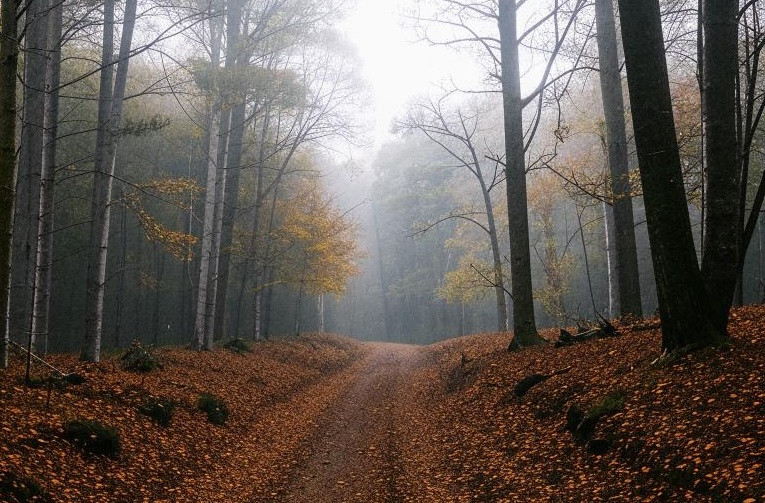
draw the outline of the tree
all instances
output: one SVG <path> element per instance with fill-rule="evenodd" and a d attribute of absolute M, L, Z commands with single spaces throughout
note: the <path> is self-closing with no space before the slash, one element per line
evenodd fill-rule
<path fill-rule="evenodd" d="M 220 210 L 222 203 L 220 199 L 225 181 L 225 173 L 219 148 L 219 139 L 222 102 L 216 84 L 219 77 L 219 69 L 223 26 L 222 19 L 222 12 L 215 10 L 211 13 L 209 25 L 210 37 L 210 61 L 206 69 L 208 84 L 203 90 L 207 92 L 203 146 L 205 163 L 207 167 L 206 187 L 196 303 L 194 333 L 192 340 L 192 348 L 199 350 L 204 349 L 211 350 L 213 346 L 215 281 L 217 281 L 219 234 L 216 234 L 216 215 Z M 219 7 L 211 3 L 211 10 Z"/>
<path fill-rule="evenodd" d="M 100 358 L 106 273 L 106 265 L 110 220 L 111 198 L 118 140 L 122 117 L 131 45 L 136 16 L 137 0 L 126 0 L 125 11 L 116 74 L 113 78 L 114 0 L 106 0 L 104 7 L 103 45 L 99 94 L 98 126 L 95 150 L 92 213 L 88 246 L 85 329 L 85 340 L 82 352 L 82 359 L 89 361 L 98 362 Z"/>
<path fill-rule="evenodd" d="M 600 68 L 600 86 L 605 118 L 608 164 L 610 175 L 614 222 L 615 258 L 618 283 L 618 294 L 620 314 L 641 317 L 642 313 L 632 202 L 630 191 L 628 157 L 621 78 L 617 53 L 617 43 L 612 0 L 595 0 L 598 49 Z"/>
<path fill-rule="evenodd" d="M 8 312 L 10 272 L 14 192 L 13 184 L 16 176 L 16 77 L 18 65 L 17 11 L 19 3 L 14 0 L 0 2 L 0 321 L 0 330 L 2 330 L 3 342 L 0 348 L 0 364 L 3 368 L 7 367 L 8 361 L 9 323 Z"/>
<path fill-rule="evenodd" d="M 705 127 L 706 205 L 706 220 L 702 264 L 701 268 L 712 309 L 712 319 L 717 330 L 724 333 L 727 329 L 728 313 L 731 305 L 736 284 L 741 242 L 741 221 L 738 202 L 740 195 L 741 160 L 737 154 L 736 119 L 736 94 L 738 66 L 738 2 L 720 2 L 703 0 L 704 61 L 702 81 L 704 88 L 702 106 Z"/>
<path fill-rule="evenodd" d="M 41 175 L 43 160 L 43 146 L 45 106 L 45 88 L 48 24 L 48 0 L 31 0 L 26 3 L 26 21 L 24 43 L 24 105 L 22 109 L 22 124 L 14 214 L 14 224 L 11 297 L 11 331 L 18 335 L 25 334 L 28 342 L 27 348 L 31 351 L 34 345 L 35 335 L 31 330 L 31 308 L 35 283 L 37 242 L 39 218 Z"/>
<path fill-rule="evenodd" d="M 478 144 L 487 142 L 486 137 L 481 141 L 479 128 L 486 128 L 480 121 L 488 114 L 488 108 L 473 104 L 471 111 L 466 112 L 459 108 L 451 112 L 444 110 L 445 98 L 437 101 L 428 101 L 412 107 L 407 117 L 398 123 L 398 127 L 404 130 L 419 131 L 444 150 L 457 167 L 466 170 L 474 177 L 480 191 L 484 211 L 483 215 L 472 211 L 464 212 L 459 211 L 438 219 L 435 223 L 426 225 L 421 231 L 425 232 L 434 225 L 453 218 L 469 221 L 483 230 L 489 238 L 492 255 L 492 267 L 488 276 L 490 285 L 495 291 L 498 331 L 507 331 L 509 327 L 509 319 L 506 301 L 506 291 L 495 214 L 490 191 L 502 181 L 498 171 L 499 163 L 495 161 L 493 174 L 490 179 L 484 173 L 483 159 L 493 157 L 491 151 L 481 155 Z M 485 215 L 485 224 L 481 219 Z"/>
<path fill-rule="evenodd" d="M 521 97 L 520 74 L 516 12 L 517 8 L 515 0 L 499 0 L 499 14 L 498 18 L 501 50 L 501 80 L 504 114 L 505 152 L 505 168 L 511 259 L 511 280 L 513 300 L 514 337 L 508 348 L 514 349 L 543 342 L 537 332 L 534 311 L 527 201 L 523 115 L 523 102 Z"/>
<path fill-rule="evenodd" d="M 662 333 L 662 348 L 667 352 L 710 344 L 720 340 L 722 335 L 710 319 L 710 304 L 696 258 L 684 188 L 675 130 L 658 0 L 619 0 L 620 14 L 633 122 L 658 299 Z"/>
<path fill-rule="evenodd" d="M 47 349 L 53 262 L 54 204 L 57 149 L 60 74 L 61 68 L 61 54 L 63 22 L 63 1 L 57 1 L 51 8 L 48 24 L 47 48 L 48 58 L 46 69 L 46 89 L 40 193 L 39 223 L 36 239 L 35 279 L 32 304 L 32 317 L 30 331 L 35 337 L 42 335 L 44 339 L 44 349 Z"/>
<path fill-rule="evenodd" d="M 276 276 L 280 282 L 298 287 L 294 323 L 294 333 L 300 335 L 300 311 L 304 293 L 318 295 L 321 303 L 322 295 L 329 293 L 339 295 L 345 291 L 347 281 L 359 272 L 356 263 L 360 256 L 356 239 L 355 226 L 346 213 L 333 207 L 332 199 L 324 196 L 320 187 L 315 181 L 309 180 L 299 186 L 294 196 L 280 204 L 282 225 L 276 230 L 281 259 L 277 268 Z"/>

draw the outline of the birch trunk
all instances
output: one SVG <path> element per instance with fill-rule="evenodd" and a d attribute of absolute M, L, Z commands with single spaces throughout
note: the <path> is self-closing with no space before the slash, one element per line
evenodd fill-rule
<path fill-rule="evenodd" d="M 210 330 L 214 324 L 214 319 L 209 319 L 214 309 L 208 307 L 209 303 L 215 304 L 211 296 L 212 291 L 210 281 L 211 273 L 217 273 L 216 267 L 213 262 L 215 258 L 215 221 L 218 180 L 218 166 L 221 102 L 218 96 L 210 98 L 214 101 L 208 108 L 205 121 L 204 149 L 206 154 L 207 164 L 207 175 L 205 204 L 199 270 L 194 336 L 192 343 L 193 347 L 198 350 L 204 349 L 211 350 L 213 346 L 213 335 Z M 216 75 L 219 69 L 221 48 L 222 22 L 220 15 L 211 18 L 211 56 L 210 69 L 211 75 Z M 216 91 L 211 89 L 211 94 Z"/>
<path fill-rule="evenodd" d="M 48 29 L 48 61 L 46 71 L 46 98 L 43 143 L 43 160 L 41 176 L 40 217 L 37 245 L 35 284 L 31 333 L 43 336 L 43 353 L 47 352 L 49 332 L 49 318 L 52 276 L 54 208 L 58 121 L 62 26 L 63 22 L 63 1 L 57 1 L 51 8 Z"/>
<path fill-rule="evenodd" d="M 106 0 L 104 6 L 105 16 L 100 95 L 95 159 L 92 210 L 92 219 L 90 230 L 86 287 L 85 343 L 82 355 L 83 359 L 96 362 L 100 361 L 107 253 L 110 222 L 111 197 L 116 159 L 116 152 L 123 108 L 133 31 L 136 17 L 137 0 L 126 0 L 123 25 L 116 76 L 112 78 L 112 63 L 114 20 L 114 0 Z"/>
<path fill-rule="evenodd" d="M 207 309 L 210 271 L 212 260 L 215 205 L 217 171 L 215 161 L 209 153 L 217 151 L 218 130 L 215 115 L 219 106 L 217 102 L 210 107 L 207 120 L 205 137 L 208 163 L 205 206 L 202 235 L 197 296 L 194 339 L 193 344 L 195 350 L 212 349 L 212 339 L 206 331 L 210 324 L 207 320 L 209 310 Z"/>
<path fill-rule="evenodd" d="M 604 229 L 607 267 L 608 312 L 607 318 L 611 319 L 614 318 L 615 314 L 619 309 L 620 304 L 619 299 L 616 294 L 616 284 L 618 281 L 617 273 L 618 269 L 618 256 L 614 252 L 614 214 L 613 207 L 603 201 L 602 204 L 604 219 Z"/>
<path fill-rule="evenodd" d="M 230 116 L 229 125 L 226 131 L 226 184 L 223 196 L 218 268 L 215 309 L 215 340 L 223 339 L 227 330 L 227 313 L 228 283 L 230 264 L 230 249 L 232 241 L 234 219 L 236 214 L 240 170 L 245 122 L 245 97 L 241 89 L 231 89 L 229 104 L 232 108 Z M 242 11 L 241 0 L 230 0 L 227 14 L 227 41 L 225 67 L 230 71 L 235 71 L 244 63 L 239 42 Z"/>

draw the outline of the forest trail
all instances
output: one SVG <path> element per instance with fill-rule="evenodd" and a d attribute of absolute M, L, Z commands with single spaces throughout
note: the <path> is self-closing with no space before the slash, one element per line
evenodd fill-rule
<path fill-rule="evenodd" d="M 297 503 L 305 502 L 400 501 L 396 485 L 396 470 L 400 468 L 395 425 L 399 424 L 402 414 L 400 396 L 407 385 L 413 372 L 423 364 L 425 356 L 419 347 L 400 344 L 372 343 L 364 365 L 358 375 L 355 383 L 351 384 L 346 394 L 335 403 L 318 422 L 316 430 L 308 441 L 308 456 L 297 462 L 282 500 Z"/>
<path fill-rule="evenodd" d="M 765 482 L 761 477 L 765 448 L 765 306 L 739 308 L 731 314 L 731 347 L 693 352 L 670 366 L 657 368 L 650 363 L 662 353 L 658 319 L 629 326 L 618 324 L 621 336 L 556 348 L 550 344 L 507 353 L 507 333 L 479 334 L 423 346 L 365 343 L 327 334 L 311 334 L 253 344 L 249 352 L 239 353 L 222 348 L 200 353 L 180 348 L 156 348 L 163 369 L 140 373 L 124 370 L 118 353 L 95 365 L 80 361 L 76 354 L 49 356 L 50 364 L 84 376 L 83 383 L 46 387 L 47 369 L 36 369 L 35 386 L 24 386 L 24 360 L 16 354 L 8 371 L 0 373 L 0 501 L 19 503 L 32 500 L 53 503 L 87 502 L 272 503 L 286 502 L 459 503 L 477 501 L 535 502 L 632 501 L 765 502 Z M 106 455 L 83 452 L 88 446 L 64 435 L 72 419 L 94 421 L 119 435 L 119 452 Z M 222 399 L 230 413 L 224 425 L 213 424 L 198 404 L 203 392 Z M 571 370 L 540 382 L 520 398 L 514 393 L 518 382 L 535 373 L 547 374 L 570 366 Z M 589 432 L 570 431 L 570 411 L 578 409 L 599 418 Z M 148 403 L 175 403 L 171 420 L 164 426 L 145 413 Z"/>

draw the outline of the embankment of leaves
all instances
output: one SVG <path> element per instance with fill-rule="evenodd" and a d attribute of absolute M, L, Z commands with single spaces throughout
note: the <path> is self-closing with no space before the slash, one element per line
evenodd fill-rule
<path fill-rule="evenodd" d="M 48 358 L 55 367 L 84 376 L 85 382 L 74 386 L 58 381 L 51 388 L 48 406 L 47 373 L 37 368 L 36 387 L 24 386 L 22 358 L 13 356 L 9 370 L 0 375 L 0 501 L 106 502 L 110 501 L 261 501 L 286 474 L 299 447 L 311 432 L 313 423 L 343 390 L 365 352 L 362 346 L 349 338 L 311 333 L 298 338 L 253 344 L 248 352 L 234 352 L 223 348 L 210 352 L 197 352 L 176 348 L 159 348 L 152 352 L 163 368 L 143 373 L 126 371 L 118 353 L 97 364 L 84 364 L 71 355 L 59 355 Z M 119 435 L 119 451 L 106 456 L 84 441 L 74 441 L 66 429 L 73 421 L 94 422 Z M 213 396 L 222 401 L 215 406 L 228 412 L 219 426 L 207 418 L 209 412 L 198 408 L 201 396 Z"/>
<path fill-rule="evenodd" d="M 398 432 L 409 453 L 398 485 L 408 501 L 536 501 L 540 502 L 627 501 L 759 502 L 765 499 L 765 307 L 746 307 L 733 312 L 730 325 L 732 342 L 729 348 L 704 350 L 689 354 L 673 364 L 657 368 L 650 363 L 661 353 L 658 323 L 619 327 L 621 337 L 589 341 L 568 347 L 536 347 L 513 353 L 506 352 L 508 334 L 485 334 L 446 341 L 427 348 L 432 362 L 410 383 L 423 407 L 409 409 Z M 536 384 L 519 398 L 514 391 L 517 384 L 531 374 L 549 374 L 568 367 L 572 369 Z M 553 341 L 558 333 L 550 331 L 543 335 Z"/>

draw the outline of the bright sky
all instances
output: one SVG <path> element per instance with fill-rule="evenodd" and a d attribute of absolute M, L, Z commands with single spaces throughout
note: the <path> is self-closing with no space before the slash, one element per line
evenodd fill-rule
<path fill-rule="evenodd" d="M 376 147 L 391 137 L 389 132 L 391 120 L 402 112 L 413 97 L 426 94 L 440 82 L 447 82 L 456 69 L 462 69 L 460 82 L 464 83 L 468 79 L 475 83 L 484 76 L 478 73 L 477 68 L 465 55 L 456 54 L 453 50 L 442 47 L 434 47 L 422 42 L 415 42 L 416 36 L 412 28 L 406 26 L 407 22 L 401 15 L 405 7 L 412 5 L 411 0 L 358 0 L 358 7 L 341 26 L 350 41 L 356 46 L 363 61 L 364 78 L 370 85 L 375 126 L 373 136 Z"/>

